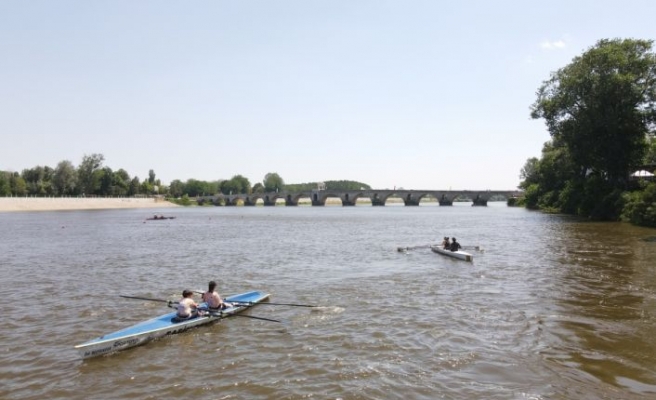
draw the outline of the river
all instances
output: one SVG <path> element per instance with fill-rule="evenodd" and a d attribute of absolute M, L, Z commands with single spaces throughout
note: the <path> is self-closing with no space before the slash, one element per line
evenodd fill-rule
<path fill-rule="evenodd" d="M 4 302 L 0 343 L 0 398 L 5 399 L 633 399 L 656 398 L 656 243 L 644 239 L 656 237 L 656 230 L 619 223 L 594 223 L 490 203 L 488 207 L 471 207 L 466 202 L 449 207 L 426 205 L 415 207 L 198 207 L 165 210 L 175 220 L 145 221 L 153 212 L 144 209 L 126 210 L 0 213 L 0 277 Z M 203 290 L 209 280 L 216 280 L 222 295 L 260 289 L 271 294 L 271 302 L 317 304 L 319 308 L 260 305 L 246 312 L 250 315 L 283 320 L 283 324 L 246 318 L 232 318 L 108 356 L 82 360 L 73 347 L 85 341 L 169 311 L 162 303 L 125 299 L 121 295 L 177 300 L 182 289 Z M 465 246 L 480 246 L 471 264 L 432 253 L 427 245 L 452 235 Z M 404 253 L 396 250 L 400 246 L 416 247 Z"/>

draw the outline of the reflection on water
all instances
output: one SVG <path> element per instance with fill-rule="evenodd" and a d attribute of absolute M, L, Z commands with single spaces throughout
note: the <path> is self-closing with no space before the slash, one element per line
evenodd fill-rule
<path fill-rule="evenodd" d="M 149 210 L 129 210 L 0 214 L 0 274 L 6 305 L 0 337 L 0 399 L 175 398 L 225 399 L 314 398 L 372 399 L 377 398 L 499 398 L 656 398 L 655 263 L 656 243 L 643 239 L 655 236 L 653 230 L 612 223 L 590 223 L 493 204 L 486 208 L 458 204 L 451 207 L 248 207 L 179 209 L 175 220 L 144 222 Z M 159 303 L 121 299 L 119 294 L 176 300 L 182 288 L 203 289 L 209 279 L 216 279 L 223 294 L 259 289 L 271 292 L 272 301 L 323 305 L 316 309 L 258 305 L 249 314 L 283 320 L 284 325 L 238 317 L 114 355 L 82 362 L 72 348 L 76 344 L 167 311 Z M 431 253 L 427 245 L 446 235 L 456 237 L 463 245 L 482 246 L 470 264 Z M 403 254 L 396 251 L 398 246 L 417 247 Z"/>
<path fill-rule="evenodd" d="M 555 242 L 560 251 L 555 252 L 562 270 L 562 288 L 555 297 L 556 303 L 562 310 L 553 329 L 562 347 L 568 349 L 568 354 L 557 353 L 550 359 L 579 373 L 578 379 L 594 381 L 598 379 L 613 386 L 645 395 L 656 395 L 656 378 L 652 372 L 656 367 L 654 335 L 656 331 L 654 323 L 654 290 L 655 286 L 653 260 L 656 250 L 638 239 L 650 231 L 623 224 L 574 222 L 562 224 L 562 239 Z"/>

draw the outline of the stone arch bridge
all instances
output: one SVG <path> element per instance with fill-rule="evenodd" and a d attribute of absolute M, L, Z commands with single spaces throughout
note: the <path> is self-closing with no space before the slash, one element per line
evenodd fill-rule
<path fill-rule="evenodd" d="M 260 199 L 265 206 L 274 206 L 279 199 L 283 199 L 286 206 L 297 206 L 302 198 L 310 198 L 312 206 L 324 206 L 328 198 L 339 198 L 344 206 L 355 206 L 358 199 L 370 199 L 372 206 L 384 206 L 387 200 L 392 197 L 402 199 L 405 206 L 418 206 L 423 198 L 433 198 L 438 200 L 441 206 L 451 206 L 456 198 L 471 200 L 474 206 L 486 206 L 489 199 L 493 197 L 507 199 L 520 196 L 521 192 L 505 190 L 486 190 L 482 191 L 472 190 L 453 191 L 449 190 L 331 190 L 314 190 L 295 192 L 276 192 L 226 195 L 220 194 L 209 196 L 200 196 L 195 199 L 201 205 L 210 203 L 216 205 L 234 206 L 242 203 L 246 206 L 255 206 Z"/>

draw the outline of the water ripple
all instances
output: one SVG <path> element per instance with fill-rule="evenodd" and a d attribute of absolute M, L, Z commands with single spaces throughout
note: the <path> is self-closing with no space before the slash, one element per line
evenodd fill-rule
<path fill-rule="evenodd" d="M 644 240 L 652 231 L 620 224 L 598 224 L 491 204 L 489 208 L 455 207 L 254 208 L 246 207 L 176 209 L 177 219 L 160 223 L 143 223 L 148 210 L 1 214 L 2 224 L 13 228 L 0 231 L 0 274 L 6 302 L 24 306 L 8 307 L 0 337 L 0 376 L 5 383 L 0 391 L 2 399 L 76 399 L 99 398 L 148 399 L 285 399 L 470 398 L 503 399 L 592 398 L 599 399 L 656 397 L 656 347 L 652 339 L 656 333 L 655 244 Z M 176 300 L 183 288 L 201 290 L 214 278 L 225 295 L 259 288 L 271 292 L 273 302 L 316 304 L 318 308 L 259 306 L 247 311 L 251 315 L 280 319 L 282 324 L 236 317 L 110 356 L 81 361 L 72 346 L 167 311 L 160 303 L 120 298 L 120 294 Z M 465 244 L 482 246 L 470 264 L 431 253 L 427 245 L 448 234 Z M 398 246 L 417 247 L 403 254 L 396 251 Z"/>

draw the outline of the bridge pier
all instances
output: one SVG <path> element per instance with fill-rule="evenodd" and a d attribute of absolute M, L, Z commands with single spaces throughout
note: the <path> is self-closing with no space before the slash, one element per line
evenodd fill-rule
<path fill-rule="evenodd" d="M 314 193 L 311 198 L 311 205 L 314 206 L 324 206 L 325 204 L 320 201 L 319 196 L 315 193 Z"/>
<path fill-rule="evenodd" d="M 273 200 L 268 196 L 266 196 L 262 199 L 263 201 L 264 206 L 274 206 L 276 205 L 276 201 L 274 198 Z"/>
<path fill-rule="evenodd" d="M 287 195 L 285 198 L 285 206 L 298 206 L 298 203 L 294 201 L 291 195 Z"/>
<path fill-rule="evenodd" d="M 411 194 L 408 194 L 404 200 L 405 207 L 406 206 L 419 206 L 419 200 L 415 198 L 412 197 Z"/>
<path fill-rule="evenodd" d="M 444 195 L 442 195 L 439 199 L 439 205 L 442 206 L 452 206 L 453 204 L 453 200 L 448 198 Z"/>
<path fill-rule="evenodd" d="M 473 201 L 472 206 L 487 206 L 487 202 L 488 200 L 479 196 L 477 196 Z"/>
<path fill-rule="evenodd" d="M 340 200 L 342 201 L 342 206 L 355 206 L 357 200 L 353 201 L 350 197 L 348 193 L 347 192 L 344 196 L 340 196 Z"/>

